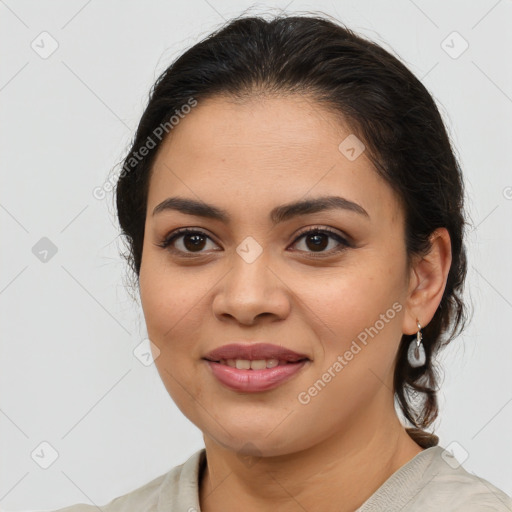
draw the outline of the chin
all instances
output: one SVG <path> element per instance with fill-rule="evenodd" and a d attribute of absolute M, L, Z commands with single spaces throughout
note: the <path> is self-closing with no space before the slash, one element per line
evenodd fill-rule
<path fill-rule="evenodd" d="M 216 432 L 212 435 L 204 434 L 206 445 L 206 438 L 228 450 L 236 452 L 239 457 L 271 457 L 291 454 L 303 450 L 307 448 L 300 439 L 294 439 L 290 437 L 290 432 L 285 430 L 268 435 L 276 426 L 269 426 L 265 433 L 245 428 L 238 428 L 227 424 L 226 429 L 233 437 L 227 437 L 226 431 Z M 300 436 L 303 441 L 305 436 Z"/>

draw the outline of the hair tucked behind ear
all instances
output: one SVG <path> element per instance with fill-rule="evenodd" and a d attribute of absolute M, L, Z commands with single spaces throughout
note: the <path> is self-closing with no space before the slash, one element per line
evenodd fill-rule
<path fill-rule="evenodd" d="M 152 162 L 163 139 L 158 140 L 147 156 L 141 159 L 138 151 L 159 126 L 169 121 L 170 116 L 193 98 L 198 101 L 220 94 L 240 100 L 258 94 L 286 95 L 292 93 L 306 95 L 338 114 L 364 143 L 378 173 L 390 184 L 402 204 L 406 223 L 406 245 L 409 258 L 429 252 L 429 236 L 436 228 L 446 227 L 451 238 L 452 262 L 441 303 L 432 320 L 422 331 L 428 364 L 421 368 L 411 368 L 407 361 L 407 348 L 412 336 L 403 335 L 398 352 L 394 380 L 396 400 L 412 428 L 408 433 L 421 444 L 428 445 L 436 440 L 419 430 L 432 424 L 438 413 L 434 357 L 438 350 L 463 329 L 465 316 L 462 294 L 466 270 L 466 256 L 463 242 L 464 220 L 462 175 L 436 104 L 424 86 L 399 60 L 379 46 L 355 34 L 338 23 L 320 16 L 291 16 L 281 15 L 268 20 L 262 17 L 243 17 L 232 21 L 189 49 L 165 70 L 153 87 L 147 107 L 142 117 L 132 146 L 126 158 L 116 191 L 118 218 L 128 245 L 128 260 L 138 279 L 141 264 L 148 186 Z"/>

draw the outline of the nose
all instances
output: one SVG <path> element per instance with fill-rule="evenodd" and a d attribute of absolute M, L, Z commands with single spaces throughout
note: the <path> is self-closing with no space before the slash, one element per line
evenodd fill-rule
<path fill-rule="evenodd" d="M 214 297 L 212 306 L 214 315 L 221 321 L 232 321 L 247 325 L 251 325 L 264 320 L 271 322 L 282 320 L 288 316 L 291 307 L 289 290 L 286 284 L 281 280 L 276 271 L 269 266 L 269 262 L 262 255 L 254 261 L 249 263 L 235 253 L 233 257 L 232 267 L 220 282 L 219 287 Z"/>

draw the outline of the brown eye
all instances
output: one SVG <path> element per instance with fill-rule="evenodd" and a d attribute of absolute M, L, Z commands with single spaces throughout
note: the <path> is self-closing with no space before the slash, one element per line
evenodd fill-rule
<path fill-rule="evenodd" d="M 302 233 L 296 240 L 295 245 L 303 238 L 302 247 L 298 249 L 305 252 L 331 254 L 344 250 L 351 245 L 338 233 L 326 228 L 314 228 Z M 331 247 L 327 250 L 326 250 L 329 246 Z"/>
<path fill-rule="evenodd" d="M 205 245 L 205 241 L 206 237 L 201 234 L 185 234 L 178 238 L 183 238 L 183 244 L 186 250 L 193 251 L 199 250 L 203 249 Z"/>
<path fill-rule="evenodd" d="M 158 245 L 171 251 L 171 252 L 185 254 L 192 254 L 194 253 L 201 254 L 207 246 L 209 240 L 215 245 L 209 236 L 205 233 L 201 231 L 189 229 L 182 229 L 173 233 L 164 240 Z"/>

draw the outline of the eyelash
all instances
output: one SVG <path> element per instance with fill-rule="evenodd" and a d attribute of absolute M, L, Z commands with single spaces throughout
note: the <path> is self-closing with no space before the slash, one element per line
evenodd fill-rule
<path fill-rule="evenodd" d="M 315 227 L 301 232 L 294 241 L 292 245 L 296 244 L 300 239 L 305 237 L 310 234 L 315 233 L 326 234 L 340 243 L 342 247 L 332 250 L 318 253 L 312 252 L 308 253 L 312 258 L 329 256 L 340 253 L 352 246 L 346 239 L 333 230 L 327 227 Z M 161 242 L 156 244 L 157 246 L 179 255 L 187 257 L 194 257 L 199 256 L 203 253 L 186 252 L 178 250 L 170 245 L 180 237 L 190 234 L 201 235 L 211 239 L 206 233 L 200 230 L 188 228 L 180 228 L 169 235 Z"/>

